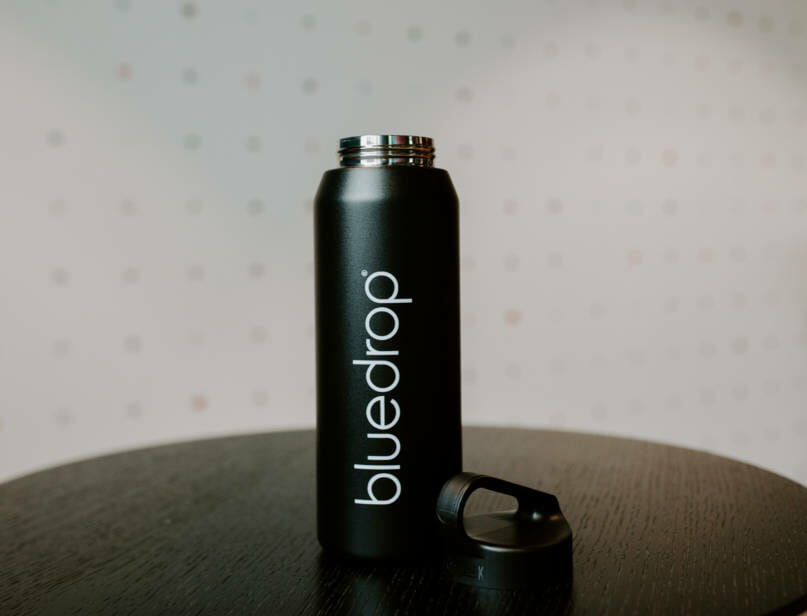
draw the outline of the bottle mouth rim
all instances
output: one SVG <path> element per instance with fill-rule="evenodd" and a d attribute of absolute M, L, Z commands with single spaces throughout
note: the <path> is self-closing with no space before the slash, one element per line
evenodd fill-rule
<path fill-rule="evenodd" d="M 340 139 L 338 153 L 340 165 L 344 167 L 379 166 L 414 166 L 429 167 L 433 166 L 435 151 L 433 139 L 426 136 L 386 134 L 352 136 Z"/>

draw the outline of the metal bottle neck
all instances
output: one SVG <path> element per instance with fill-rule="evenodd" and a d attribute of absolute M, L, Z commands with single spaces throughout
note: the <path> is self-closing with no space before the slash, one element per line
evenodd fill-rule
<path fill-rule="evenodd" d="M 435 155 L 433 140 L 428 137 L 405 135 L 364 135 L 344 138 L 340 139 L 340 146 L 338 152 L 340 167 L 367 167 L 400 166 L 432 167 Z"/>

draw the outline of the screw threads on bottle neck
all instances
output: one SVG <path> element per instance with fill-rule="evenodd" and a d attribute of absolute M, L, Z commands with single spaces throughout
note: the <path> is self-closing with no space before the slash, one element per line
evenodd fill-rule
<path fill-rule="evenodd" d="M 364 135 L 340 139 L 340 146 L 338 152 L 340 167 L 416 166 L 421 167 L 432 167 L 435 155 L 433 140 L 427 137 L 406 135 Z"/>

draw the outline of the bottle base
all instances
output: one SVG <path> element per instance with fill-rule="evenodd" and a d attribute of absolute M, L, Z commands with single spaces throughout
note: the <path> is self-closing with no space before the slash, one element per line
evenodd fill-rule
<path fill-rule="evenodd" d="M 429 553 L 425 548 L 416 550 L 408 549 L 404 551 L 379 553 L 353 549 L 331 544 L 321 538 L 317 538 L 322 549 L 323 556 L 328 560 L 354 563 L 359 564 L 420 564 L 429 560 Z"/>

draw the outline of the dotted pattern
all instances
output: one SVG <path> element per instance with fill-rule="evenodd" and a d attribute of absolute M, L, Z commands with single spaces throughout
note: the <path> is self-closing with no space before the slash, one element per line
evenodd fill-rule
<path fill-rule="evenodd" d="M 467 422 L 555 427 L 627 435 L 702 448 L 755 463 L 807 483 L 807 199 L 807 6 L 804 2 L 591 0 L 503 3 L 496 13 L 460 2 L 320 6 L 307 12 L 294 3 L 152 3 L 112 0 L 92 12 L 77 12 L 67 2 L 17 0 L 0 7 L 3 28 L 2 203 L 0 207 L 0 375 L 0 479 L 73 458 L 152 443 L 237 432 L 314 425 L 312 199 L 321 171 L 334 166 L 337 137 L 365 132 L 412 132 L 436 137 L 438 164 L 450 170 L 462 200 L 462 295 L 464 417 Z"/>

